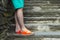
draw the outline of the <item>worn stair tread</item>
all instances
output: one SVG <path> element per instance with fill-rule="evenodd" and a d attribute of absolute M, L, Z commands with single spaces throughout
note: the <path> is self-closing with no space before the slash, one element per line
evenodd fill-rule
<path fill-rule="evenodd" d="M 33 33 L 33 34 L 26 36 L 19 34 L 14 34 L 16 33 L 11 34 L 13 33 L 7 33 L 8 36 L 13 36 L 23 38 L 30 38 L 34 37 L 39 38 L 37 37 L 44 38 L 60 38 L 60 32 L 43 32 L 37 31 Z"/>
<path fill-rule="evenodd" d="M 32 24 L 25 24 L 25 26 L 29 29 L 35 29 L 39 30 L 36 28 L 47 27 L 48 25 L 48 28 L 58 29 L 59 28 L 60 30 L 60 24 L 34 24 L 30 23 Z M 15 24 L 14 24 L 9 25 L 15 27 Z"/>
<path fill-rule="evenodd" d="M 24 16 L 27 17 L 31 17 L 29 16 L 35 17 L 33 16 L 38 17 L 59 17 L 60 15 L 60 13 L 58 12 L 44 12 L 46 13 L 42 12 L 44 13 L 40 12 L 24 12 Z"/>
<path fill-rule="evenodd" d="M 30 9 L 23 11 L 29 13 L 29 12 L 32 13 L 37 12 L 37 13 L 41 12 L 39 13 L 50 12 L 60 12 L 60 9 L 50 9 L 52 10 L 48 9 L 40 10 L 41 9 L 38 10 L 37 8 L 37 11 L 33 9 L 28 10 Z"/>
<path fill-rule="evenodd" d="M 53 23 L 47 24 L 35 24 L 37 23 L 33 24 L 32 23 L 30 24 L 25 24 L 25 26 L 41 26 L 39 25 L 45 26 L 43 25 L 47 26 L 49 25 L 52 26 L 60 26 L 60 24 L 56 24 L 58 23 L 54 24 Z M 15 24 L 10 24 L 13 26 L 15 26 Z"/>
<path fill-rule="evenodd" d="M 41 2 L 45 2 L 48 0 L 38 0 L 39 1 L 36 0 L 27 0 L 24 2 L 29 2 L 30 1 L 35 2 L 39 2 L 37 1 Z M 56 0 L 55 1 L 53 0 L 49 0 L 48 1 L 55 2 L 60 2 L 60 1 Z"/>
<path fill-rule="evenodd" d="M 38 13 L 36 14 L 40 13 L 41 14 L 47 14 L 45 13 L 51 14 L 49 13 L 55 14 L 53 13 L 57 14 L 55 13 L 60 13 L 60 12 L 42 12 L 38 11 L 40 12 L 35 12 L 30 10 L 26 11 L 28 10 L 24 10 L 24 13 L 30 14 L 28 13 L 34 14 Z"/>
<path fill-rule="evenodd" d="M 45 3 L 46 4 L 43 3 L 39 4 L 25 4 L 25 6 L 39 6 L 48 5 Z M 60 6 L 60 4 L 49 4 L 52 5 L 56 5 Z"/>
<path fill-rule="evenodd" d="M 33 21 L 39 20 L 43 20 L 48 19 L 46 20 L 51 19 L 60 19 L 60 17 L 24 17 L 25 20 L 32 20 L 30 21 L 35 20 Z"/>
<path fill-rule="evenodd" d="M 46 20 L 57 20 L 58 19 L 59 21 L 60 17 L 45 17 L 41 16 L 43 17 L 24 17 L 24 20 L 27 21 L 35 21 Z M 10 20 L 14 18 L 13 16 L 12 18 L 8 19 Z"/>

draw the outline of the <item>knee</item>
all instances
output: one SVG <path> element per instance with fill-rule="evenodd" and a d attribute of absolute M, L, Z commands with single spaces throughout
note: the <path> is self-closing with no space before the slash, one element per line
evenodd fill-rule
<path fill-rule="evenodd" d="M 16 12 L 19 11 L 19 12 L 23 11 L 23 8 L 19 8 L 15 10 Z"/>

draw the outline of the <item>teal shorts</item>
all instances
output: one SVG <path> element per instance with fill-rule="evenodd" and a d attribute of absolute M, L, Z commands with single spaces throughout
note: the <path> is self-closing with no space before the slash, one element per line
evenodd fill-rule
<path fill-rule="evenodd" d="M 14 9 L 23 8 L 24 6 L 24 0 L 12 0 L 12 1 L 14 8 Z"/>

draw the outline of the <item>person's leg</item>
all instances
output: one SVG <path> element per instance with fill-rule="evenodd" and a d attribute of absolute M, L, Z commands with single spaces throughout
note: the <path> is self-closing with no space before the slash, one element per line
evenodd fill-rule
<path fill-rule="evenodd" d="M 18 31 L 20 26 L 21 35 L 22 34 L 31 34 L 31 30 L 30 32 L 25 26 L 24 23 L 23 12 L 23 8 L 20 9 L 19 8 L 15 14 L 17 14 L 15 16 L 17 17 L 14 19 L 18 20 L 16 22 L 16 27 L 19 26 L 18 29 L 17 29 Z"/>
<path fill-rule="evenodd" d="M 16 11 L 15 14 L 15 19 L 16 25 L 15 32 L 18 34 L 22 33 L 20 31 L 20 27 L 17 20 Z"/>
<path fill-rule="evenodd" d="M 18 34 L 20 33 L 20 34 L 30 34 L 32 32 L 30 31 L 25 27 L 25 25 L 24 25 L 24 19 L 23 19 L 23 8 L 24 8 L 24 0 L 12 0 L 12 2 L 15 9 L 18 9 L 17 11 L 15 12 L 15 20 L 16 20 L 16 31 Z M 20 8 L 19 10 L 18 8 Z M 19 30 L 20 30 L 20 31 Z M 19 31 L 19 32 L 18 32 Z M 21 33 L 20 32 L 21 32 Z"/>

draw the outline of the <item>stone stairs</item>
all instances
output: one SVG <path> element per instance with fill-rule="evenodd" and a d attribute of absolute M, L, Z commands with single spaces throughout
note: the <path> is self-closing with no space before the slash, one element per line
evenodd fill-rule
<path fill-rule="evenodd" d="M 25 2 L 24 14 L 25 24 L 30 26 L 43 26 L 41 25 L 46 26 L 51 26 L 49 27 L 53 26 L 54 26 L 58 27 L 60 23 L 59 21 L 60 19 L 60 7 L 59 9 L 60 5 L 60 4 L 57 4 L 59 1 L 54 0 L 56 1 L 54 3 L 53 0 L 37 0 L 39 1 L 35 0 L 31 1 L 33 0 L 28 0 L 26 1 Z M 33 28 L 34 28 L 35 27 L 33 27 Z M 53 28 L 54 27 L 52 27 L 52 28 Z"/>
<path fill-rule="evenodd" d="M 30 37 L 30 40 L 43 40 L 40 38 L 45 38 L 43 37 L 48 38 L 60 38 L 60 2 L 59 4 L 60 1 L 54 0 L 26 0 L 25 3 L 24 12 L 24 16 L 25 26 L 29 29 L 35 32 L 35 33 L 33 36 L 24 36 L 13 34 L 6 34 L 9 36 L 14 35 L 11 37 L 15 36 L 16 37 L 17 36 L 21 37 L 22 38 L 26 38 L 21 40 L 25 40 L 25 39 L 28 40 L 29 40 Z M 15 38 L 14 38 L 14 40 L 18 40 Z M 20 40 L 18 37 L 17 37 L 18 39 L 19 40 Z M 13 26 L 15 26 L 14 23 Z M 36 32 L 34 31 L 38 31 Z M 38 34 L 38 35 L 37 36 L 37 34 Z M 38 39 L 35 39 L 36 38 Z"/>

